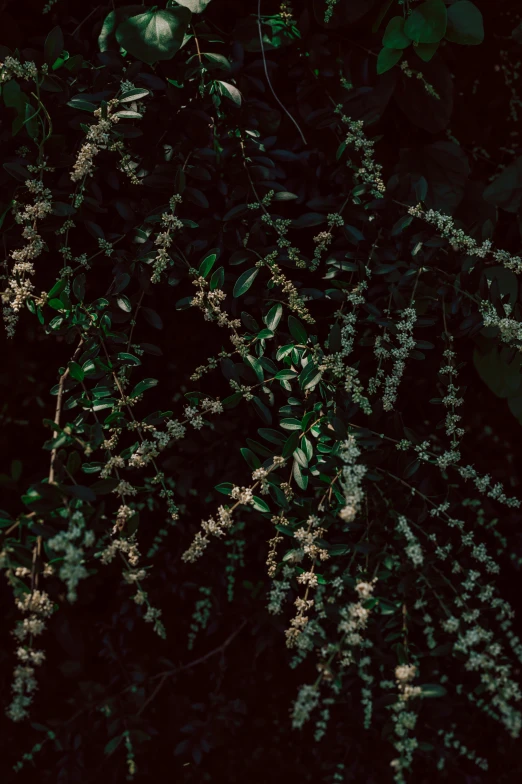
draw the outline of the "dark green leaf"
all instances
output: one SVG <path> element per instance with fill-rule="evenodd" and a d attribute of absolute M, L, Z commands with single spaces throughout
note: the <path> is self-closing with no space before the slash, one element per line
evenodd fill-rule
<path fill-rule="evenodd" d="M 245 271 L 237 280 L 234 286 L 233 292 L 233 296 L 237 298 L 241 296 L 248 291 L 257 276 L 259 272 L 259 268 L 255 267 Z"/>
<path fill-rule="evenodd" d="M 377 60 L 377 73 L 382 74 L 388 71 L 400 61 L 403 53 L 402 49 L 383 47 L 379 53 Z"/>
<path fill-rule="evenodd" d="M 403 49 L 407 47 L 411 44 L 411 40 L 404 32 L 404 25 L 405 21 L 402 16 L 394 16 L 388 23 L 382 41 L 383 46 L 392 49 Z"/>
<path fill-rule="evenodd" d="M 443 0 L 427 0 L 420 5 L 415 7 L 405 22 L 404 33 L 413 41 L 419 43 L 435 43 L 441 40 L 444 36 L 446 31 L 447 19 L 446 7 Z"/>
<path fill-rule="evenodd" d="M 482 13 L 475 4 L 467 0 L 458 0 L 447 8 L 447 27 L 445 36 L 447 40 L 456 43 L 466 45 L 477 45 L 483 42 L 484 38 L 484 30 Z"/>

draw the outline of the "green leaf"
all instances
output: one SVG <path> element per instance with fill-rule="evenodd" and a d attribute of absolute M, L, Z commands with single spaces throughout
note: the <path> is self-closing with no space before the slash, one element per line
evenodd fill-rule
<path fill-rule="evenodd" d="M 159 61 L 172 59 L 181 46 L 191 17 L 191 11 L 179 5 L 166 10 L 162 9 L 152 10 L 130 17 L 116 28 L 116 38 L 119 44 L 131 54 L 138 59 L 149 64 Z"/>
<path fill-rule="evenodd" d="M 141 311 L 143 314 L 146 321 L 154 328 L 160 330 L 163 328 L 163 323 L 161 318 L 159 314 L 154 310 L 150 308 L 146 307 L 142 307 Z"/>
<path fill-rule="evenodd" d="M 306 490 L 308 483 L 309 478 L 307 474 L 303 473 L 302 469 L 297 460 L 294 460 L 293 467 L 293 475 L 295 480 L 297 484 L 301 489 Z"/>
<path fill-rule="evenodd" d="M 66 287 L 67 283 L 67 279 L 61 279 L 56 282 L 48 293 L 48 299 L 55 297 L 61 293 Z"/>
<path fill-rule="evenodd" d="M 278 303 L 272 307 L 264 317 L 263 320 L 266 325 L 270 330 L 275 331 L 281 319 L 283 313 L 283 309 L 282 304 Z"/>
<path fill-rule="evenodd" d="M 178 4 L 187 8 L 193 13 L 202 13 L 211 0 L 176 0 Z"/>
<path fill-rule="evenodd" d="M 517 213 L 522 203 L 522 155 L 512 163 L 502 170 L 500 174 L 486 187 L 483 197 L 486 201 L 499 207 L 511 213 Z"/>
<path fill-rule="evenodd" d="M 415 8 L 405 22 L 404 33 L 413 41 L 419 43 L 435 43 L 440 41 L 445 35 L 447 23 L 447 16 L 446 7 L 443 0 L 428 0 Z"/>
<path fill-rule="evenodd" d="M 6 107 L 10 108 L 14 108 L 19 112 L 21 112 L 26 101 L 26 95 L 22 92 L 18 83 L 15 79 L 11 79 L 2 85 L 2 96 Z"/>
<path fill-rule="evenodd" d="M 81 273 L 73 279 L 72 286 L 73 293 L 80 302 L 84 300 L 85 293 L 86 275 L 83 273 Z"/>
<path fill-rule="evenodd" d="M 301 421 L 295 418 L 289 417 L 291 418 L 285 418 L 280 421 L 280 426 L 287 430 L 301 430 Z"/>
<path fill-rule="evenodd" d="M 272 429 L 266 428 L 261 428 L 256 432 L 263 438 L 270 442 L 275 444 L 279 446 L 285 442 L 285 436 L 278 431 Z"/>
<path fill-rule="evenodd" d="M 440 41 L 435 43 L 419 43 L 415 48 L 415 53 L 425 62 L 429 62 L 437 51 Z"/>
<path fill-rule="evenodd" d="M 456 43 L 466 45 L 477 45 L 483 42 L 484 38 L 484 30 L 482 12 L 469 0 L 459 0 L 448 7 L 447 14 L 447 27 L 445 36 L 447 40 Z"/>
<path fill-rule="evenodd" d="M 260 361 L 255 357 L 251 355 L 247 355 L 244 359 L 245 364 L 253 370 L 257 377 L 259 381 L 264 381 L 264 372 L 263 367 Z"/>
<path fill-rule="evenodd" d="M 210 282 L 210 290 L 212 291 L 216 289 L 221 289 L 223 285 L 225 277 L 224 268 L 221 266 L 213 273 Z"/>
<path fill-rule="evenodd" d="M 141 362 L 138 358 L 131 354 L 126 352 L 121 352 L 116 355 L 116 358 L 122 362 L 123 364 L 127 364 L 137 366 L 141 364 Z"/>
<path fill-rule="evenodd" d="M 231 64 L 227 57 L 221 54 L 204 52 L 202 55 L 209 63 L 217 68 L 224 70 L 230 71 L 231 67 Z"/>
<path fill-rule="evenodd" d="M 328 553 L 330 557 L 333 557 L 347 554 L 351 551 L 351 547 L 349 545 L 338 544 L 328 547 Z"/>
<path fill-rule="evenodd" d="M 225 482 L 226 483 L 222 483 L 215 486 L 215 490 L 216 490 L 221 493 L 226 495 L 230 495 L 234 486 L 233 483 Z"/>
<path fill-rule="evenodd" d="M 272 423 L 272 416 L 270 411 L 266 405 L 262 402 L 260 398 L 256 396 L 252 401 L 254 407 L 263 421 L 269 425 Z"/>
<path fill-rule="evenodd" d="M 114 34 L 118 25 L 130 16 L 144 12 L 142 4 L 133 6 L 126 6 L 115 10 L 109 13 L 105 18 L 98 39 L 98 43 L 101 53 L 112 49 L 118 49 L 113 40 Z"/>
<path fill-rule="evenodd" d="M 439 684 L 422 684 L 420 688 L 422 689 L 421 696 L 424 697 L 441 697 L 447 695 L 447 689 Z"/>
<path fill-rule="evenodd" d="M 248 291 L 257 276 L 259 272 L 259 268 L 255 267 L 244 272 L 237 280 L 234 286 L 233 292 L 233 296 L 237 298 L 241 296 Z"/>
<path fill-rule="evenodd" d="M 379 53 L 377 61 L 377 73 L 382 74 L 388 71 L 400 61 L 403 53 L 403 49 L 394 49 L 383 47 Z"/>
<path fill-rule="evenodd" d="M 16 459 L 11 461 L 11 475 L 12 479 L 16 482 L 21 477 L 23 465 L 21 461 Z"/>
<path fill-rule="evenodd" d="M 307 340 L 307 333 L 305 328 L 301 321 L 294 316 L 290 315 L 288 318 L 288 325 L 290 333 L 297 343 L 302 344 L 306 344 Z"/>
<path fill-rule="evenodd" d="M 220 93 L 231 100 L 236 106 L 241 106 L 242 101 L 242 97 L 240 91 L 233 85 L 223 81 L 218 80 L 216 84 L 219 84 L 220 89 Z"/>
<path fill-rule="evenodd" d="M 411 44 L 411 40 L 404 32 L 404 27 L 405 21 L 403 17 L 399 16 L 394 16 L 389 22 L 385 31 L 382 41 L 383 46 L 392 49 L 403 49 L 407 47 Z"/>
<path fill-rule="evenodd" d="M 203 259 L 199 267 L 199 273 L 202 277 L 206 278 L 208 274 L 211 270 L 217 258 L 217 253 L 211 253 Z"/>
<path fill-rule="evenodd" d="M 146 89 L 136 88 L 125 91 L 119 98 L 120 103 L 134 102 L 146 97 L 150 96 L 150 91 Z"/>
<path fill-rule="evenodd" d="M 132 312 L 132 305 L 129 299 L 126 295 L 122 294 L 116 298 L 117 303 L 120 309 L 128 313 Z"/>
<path fill-rule="evenodd" d="M 267 503 L 262 499 L 256 496 L 253 496 L 253 503 L 251 504 L 255 510 L 260 512 L 269 513 L 270 509 Z"/>
<path fill-rule="evenodd" d="M 84 380 L 85 375 L 83 370 L 80 365 L 73 361 L 68 363 L 69 373 L 72 378 L 80 382 Z"/>
<path fill-rule="evenodd" d="M 115 113 L 114 116 L 120 119 L 141 119 L 143 115 L 138 112 L 130 110 L 122 110 Z"/>
<path fill-rule="evenodd" d="M 44 45 L 44 55 L 46 63 L 52 66 L 64 49 L 64 38 L 61 29 L 57 26 L 52 29 L 47 36 Z"/>
<path fill-rule="evenodd" d="M 123 737 L 122 735 L 119 735 L 109 741 L 106 745 L 104 751 L 105 755 L 111 755 L 116 749 L 119 745 Z"/>
<path fill-rule="evenodd" d="M 240 450 L 243 457 L 252 471 L 253 471 L 260 467 L 261 463 L 258 457 L 250 449 L 246 448 L 241 448 Z"/>
<path fill-rule="evenodd" d="M 66 104 L 72 108 L 88 112 L 92 114 L 96 109 L 96 104 L 78 97 L 74 97 Z"/>
<path fill-rule="evenodd" d="M 134 388 L 130 394 L 131 399 L 140 395 L 148 389 L 155 387 L 158 383 L 158 379 L 148 378 L 140 381 Z"/>

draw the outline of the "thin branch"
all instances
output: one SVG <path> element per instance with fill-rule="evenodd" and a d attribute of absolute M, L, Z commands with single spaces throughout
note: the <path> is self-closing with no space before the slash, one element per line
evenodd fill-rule
<path fill-rule="evenodd" d="M 236 636 L 240 633 L 247 623 L 247 620 L 243 620 L 239 627 L 220 645 L 206 654 L 191 662 L 178 668 L 160 673 L 152 677 L 160 679 L 158 684 L 136 714 L 136 718 L 140 716 L 146 708 L 155 698 L 165 683 L 168 678 L 194 667 L 206 661 L 219 653 L 222 653 L 230 644 Z"/>
<path fill-rule="evenodd" d="M 270 80 L 266 60 L 263 39 L 261 17 L 261 0 L 258 0 L 258 11 L 257 20 L 260 46 L 264 69 L 267 82 L 270 89 L 276 101 L 298 130 L 304 144 L 307 145 L 306 139 L 300 127 L 297 122 L 285 106 L 277 96 Z"/>

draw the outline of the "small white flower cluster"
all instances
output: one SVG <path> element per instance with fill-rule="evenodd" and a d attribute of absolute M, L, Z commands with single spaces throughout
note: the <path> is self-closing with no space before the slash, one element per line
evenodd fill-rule
<path fill-rule="evenodd" d="M 415 665 L 404 664 L 396 667 L 395 672 L 396 681 L 399 692 L 399 698 L 391 707 L 395 739 L 393 745 L 399 756 L 392 760 L 390 764 L 394 772 L 394 781 L 398 784 L 405 784 L 404 771 L 410 768 L 414 752 L 418 745 L 418 741 L 408 734 L 415 729 L 418 714 L 407 708 L 408 701 L 421 695 L 421 688 L 412 686 L 411 682 L 416 677 L 417 669 Z"/>
<path fill-rule="evenodd" d="M 97 119 L 96 123 L 92 124 L 87 132 L 86 139 L 79 152 L 70 175 L 70 178 L 74 183 L 94 174 L 94 159 L 101 150 L 109 149 L 111 141 L 111 136 L 112 126 L 120 120 L 113 113 L 119 102 L 117 99 L 112 99 L 107 102 L 106 111 L 106 116 L 104 117 L 101 107 L 95 110 L 94 115 Z"/>
<path fill-rule="evenodd" d="M 257 486 L 266 481 L 266 476 L 273 470 L 285 463 L 284 458 L 275 455 L 271 466 L 267 469 L 263 469 L 264 473 L 261 478 L 257 479 L 252 487 L 233 486 L 230 495 L 235 502 L 230 509 L 223 506 L 218 507 L 217 519 L 211 516 L 207 521 L 202 521 L 201 526 L 204 532 L 198 531 L 191 545 L 185 552 L 182 557 L 184 561 L 192 563 L 200 557 L 209 543 L 208 534 L 221 538 L 233 523 L 233 512 L 240 505 L 250 505 L 255 503 L 253 493 Z"/>
<path fill-rule="evenodd" d="M 136 592 L 132 599 L 138 605 L 147 604 L 147 609 L 143 617 L 146 622 L 153 624 L 154 632 L 163 639 L 166 637 L 165 627 L 160 619 L 161 610 L 152 606 L 149 601 L 147 592 L 143 589 L 141 582 L 146 576 L 146 570 L 139 566 L 140 554 L 136 540 L 134 533 L 131 537 L 113 539 L 107 547 L 96 555 L 104 565 L 110 564 L 119 553 L 127 568 L 123 573 L 123 578 L 127 584 L 136 586 Z"/>
<path fill-rule="evenodd" d="M 12 206 L 15 222 L 23 226 L 22 236 L 26 243 L 22 248 L 12 251 L 11 257 L 15 263 L 12 269 L 5 289 L 2 293 L 1 297 L 4 308 L 3 314 L 8 336 L 13 336 L 19 312 L 33 293 L 35 287 L 29 278 L 35 274 L 33 261 L 41 254 L 45 246 L 44 241 L 37 231 L 37 221 L 45 218 L 52 211 L 52 195 L 50 190 L 44 187 L 42 181 L 38 179 L 29 179 L 24 182 L 26 187 L 33 199 L 33 203 L 21 203 L 15 200 Z"/>
<path fill-rule="evenodd" d="M 193 285 L 199 289 L 192 299 L 191 305 L 200 309 L 203 313 L 205 320 L 215 322 L 221 327 L 227 327 L 232 331 L 234 336 L 239 339 L 237 331 L 241 326 L 241 319 L 230 319 L 229 314 L 221 309 L 221 304 L 226 298 L 226 293 L 220 289 L 209 290 L 209 284 L 203 276 L 198 276 L 193 281 Z M 239 349 L 239 344 L 235 347 Z"/>
<path fill-rule="evenodd" d="M 318 706 L 320 699 L 320 691 L 316 685 L 305 685 L 300 687 L 297 698 L 294 703 L 291 711 L 292 725 L 293 729 L 301 729 L 309 719 L 312 712 Z"/>
<path fill-rule="evenodd" d="M 408 308 L 405 308 L 397 325 L 397 336 L 398 348 L 391 349 L 390 354 L 395 360 L 391 374 L 385 378 L 385 388 L 383 396 L 383 405 L 384 411 L 389 411 L 393 410 L 397 397 L 399 385 L 405 369 L 405 362 L 409 354 L 415 348 L 415 341 L 412 335 L 417 318 L 417 315 L 413 301 Z"/>
<path fill-rule="evenodd" d="M 356 584 L 355 588 L 359 598 L 357 602 L 353 602 L 344 607 L 340 611 L 340 622 L 337 628 L 339 633 L 343 635 L 341 646 L 343 655 L 340 663 L 342 667 L 347 667 L 353 664 L 355 660 L 353 648 L 365 647 L 365 642 L 361 633 L 366 627 L 370 614 L 370 610 L 363 605 L 373 594 L 376 577 L 371 582 L 363 581 Z"/>
<path fill-rule="evenodd" d="M 341 349 L 337 352 L 323 355 L 318 369 L 322 372 L 330 371 L 336 379 L 345 378 L 345 391 L 352 394 L 353 401 L 358 403 L 366 414 L 371 414 L 371 407 L 363 392 L 362 386 L 356 369 L 346 365 L 345 360 L 352 353 L 354 345 L 356 332 L 355 328 L 357 321 L 357 307 L 365 302 L 364 292 L 367 288 L 367 281 L 361 281 L 352 291 L 347 294 L 346 299 L 354 308 L 352 312 L 346 313 L 339 311 L 335 314 L 341 323 Z"/>
<path fill-rule="evenodd" d="M 355 169 L 355 177 L 368 186 L 371 194 L 375 198 L 382 198 L 385 190 L 385 186 L 382 177 L 382 166 L 375 161 L 374 156 L 374 142 L 366 137 L 363 131 L 364 125 L 363 120 L 355 121 L 343 114 L 342 106 L 340 105 L 335 108 L 335 113 L 340 115 L 342 123 L 348 126 L 348 133 L 345 140 L 346 145 L 352 147 L 357 151 L 362 151 L 363 158 L 361 167 Z"/>
<path fill-rule="evenodd" d="M 285 275 L 277 263 L 277 259 L 279 254 L 277 249 L 263 258 L 261 263 L 269 268 L 271 274 L 271 278 L 274 285 L 281 287 L 283 294 L 287 295 L 288 299 L 288 307 L 292 311 L 300 318 L 310 324 L 316 323 L 305 304 L 305 300 L 299 293 L 295 286 Z M 297 266 L 305 267 L 307 265 L 304 261 L 298 264 L 296 260 Z"/>
<path fill-rule="evenodd" d="M 520 500 L 514 497 L 506 496 L 502 484 L 498 482 L 493 485 L 492 480 L 490 475 L 480 475 L 472 465 L 462 466 L 457 468 L 461 477 L 465 479 L 472 479 L 476 487 L 479 492 L 500 503 L 512 508 L 519 508 L 521 504 Z"/>
<path fill-rule="evenodd" d="M 439 729 L 438 733 L 442 738 L 445 747 L 455 751 L 460 755 L 474 763 L 483 770 L 488 770 L 488 762 L 485 758 L 479 757 L 473 749 L 469 749 L 457 738 L 456 738 L 454 729 L 447 731 L 443 729 Z M 444 769 L 446 760 L 444 756 L 441 756 L 438 762 L 437 767 L 439 771 Z"/>
<path fill-rule="evenodd" d="M 407 60 L 403 60 L 400 64 L 400 67 L 402 71 L 407 77 L 411 78 L 415 77 L 417 80 L 421 81 L 426 92 L 430 95 L 437 100 L 440 100 L 440 95 L 436 91 L 432 85 L 427 81 L 421 72 L 414 69 L 409 66 Z"/>
<path fill-rule="evenodd" d="M 124 530 L 127 522 L 132 518 L 135 512 L 132 508 L 125 504 L 121 504 L 117 512 L 115 525 L 113 527 L 112 533 L 115 534 Z"/>
<path fill-rule="evenodd" d="M 456 463 L 460 459 L 460 455 L 458 451 L 458 445 L 460 440 L 464 434 L 465 430 L 457 425 L 462 418 L 456 414 L 456 409 L 462 405 L 464 401 L 462 397 L 459 397 L 459 388 L 454 384 L 457 374 L 457 369 L 455 365 L 456 353 L 449 347 L 442 353 L 448 364 L 440 369 L 440 374 L 449 376 L 449 382 L 446 388 L 446 393 L 441 403 L 448 409 L 445 419 L 445 427 L 447 436 L 451 439 L 451 449 L 448 456 L 443 461 L 443 466 L 439 460 L 439 467 L 445 467 L 451 463 Z M 452 341 L 450 338 L 450 345 Z"/>
<path fill-rule="evenodd" d="M 59 570 L 59 577 L 66 584 L 68 601 L 72 603 L 77 600 L 77 587 L 80 581 L 88 576 L 88 572 L 84 565 L 85 555 L 84 548 L 92 547 L 96 541 L 94 531 L 85 529 L 85 522 L 83 514 L 78 510 L 71 515 L 67 530 L 60 532 L 48 540 L 48 546 L 56 552 L 63 552 L 63 561 Z"/>
<path fill-rule="evenodd" d="M 336 213 L 332 213 L 327 216 L 328 225 L 329 227 L 328 231 L 322 231 L 317 235 L 313 239 L 315 246 L 313 258 L 310 267 L 310 271 L 314 271 L 319 267 L 323 253 L 327 251 L 332 241 L 332 231 L 335 226 L 340 227 L 344 227 L 344 221 L 341 215 Z"/>
<path fill-rule="evenodd" d="M 482 301 L 480 308 L 483 318 L 485 327 L 494 327 L 499 329 L 501 340 L 509 345 L 516 345 L 519 349 L 522 344 L 522 323 L 509 317 L 511 310 L 511 306 L 507 303 L 504 304 L 505 317 L 500 317 L 495 308 L 490 302 Z"/>
<path fill-rule="evenodd" d="M 171 260 L 168 251 L 173 241 L 172 236 L 173 232 L 180 230 L 183 226 L 182 222 L 175 214 L 177 206 L 181 201 L 181 196 L 177 194 L 171 197 L 169 204 L 170 212 L 164 213 L 161 218 L 161 226 L 163 230 L 157 234 L 154 243 L 158 248 L 157 254 L 153 261 L 153 269 L 151 277 L 151 283 L 156 283 L 160 282 L 163 271 L 171 264 Z"/>
<path fill-rule="evenodd" d="M 284 564 L 281 573 L 281 578 L 272 580 L 271 588 L 269 594 L 269 602 L 267 606 L 268 612 L 274 615 L 278 615 L 282 613 L 284 600 L 286 600 L 291 586 L 290 581 L 294 574 L 294 567 L 289 564 Z"/>
<path fill-rule="evenodd" d="M 319 526 L 320 520 L 315 515 L 311 515 L 306 522 L 307 527 L 299 528 L 293 534 L 299 543 L 300 547 L 294 554 L 294 562 L 300 562 L 306 554 L 313 561 L 309 571 L 302 571 L 297 578 L 298 583 L 306 586 L 304 598 L 298 597 L 294 603 L 297 609 L 297 614 L 290 622 L 290 628 L 285 631 L 287 647 L 291 648 L 298 644 L 301 636 L 309 621 L 307 613 L 314 605 L 314 601 L 308 598 L 310 589 L 315 589 L 318 585 L 318 576 L 314 573 L 316 557 L 323 561 L 329 558 L 328 552 L 317 544 L 317 540 L 323 536 L 325 529 Z"/>
<path fill-rule="evenodd" d="M 345 501 L 345 505 L 338 514 L 342 521 L 348 524 L 354 521 L 360 509 L 364 496 L 362 488 L 362 481 L 366 472 L 366 467 L 358 463 L 357 461 L 361 453 L 356 441 L 355 436 L 350 434 L 346 440 L 341 445 L 339 455 L 344 464 L 342 471 L 340 483 L 343 490 Z"/>
<path fill-rule="evenodd" d="M 36 65 L 33 61 L 28 61 L 22 63 L 17 59 L 11 56 L 7 56 L 4 61 L 0 63 L 0 85 L 15 77 L 31 81 L 36 80 L 38 73 L 38 69 Z M 48 65 L 42 65 L 42 73 L 47 73 L 48 69 Z"/>
<path fill-rule="evenodd" d="M 16 638 L 21 644 L 17 651 L 18 665 L 14 671 L 14 681 L 12 687 L 14 695 L 11 703 L 6 712 L 8 717 L 15 722 L 21 721 L 29 716 L 28 708 L 32 701 L 34 692 L 38 688 L 35 676 L 35 667 L 41 665 L 45 659 L 44 651 L 33 649 L 33 638 L 41 634 L 46 629 L 45 620 L 53 613 L 53 603 L 45 592 L 34 590 L 16 600 L 17 607 L 26 616 L 17 626 L 13 633 Z"/>
<path fill-rule="evenodd" d="M 493 250 L 491 240 L 486 240 L 480 245 L 471 237 L 465 234 L 464 230 L 456 228 L 452 217 L 430 209 L 425 211 L 420 204 L 409 208 L 408 213 L 435 226 L 439 234 L 444 238 L 448 240 L 455 251 L 462 251 L 471 256 L 482 258 L 489 256 L 507 268 L 512 270 L 516 273 L 522 273 L 522 258 L 518 256 L 512 256 L 504 250 Z"/>
<path fill-rule="evenodd" d="M 195 604 L 195 608 L 192 615 L 187 645 L 189 650 L 193 649 L 196 637 L 199 631 L 205 630 L 211 617 L 212 607 L 211 595 L 212 589 L 204 586 L 200 586 L 199 591 L 202 596 Z"/>
<path fill-rule="evenodd" d="M 418 567 L 422 565 L 424 561 L 424 557 L 422 548 L 417 538 L 413 533 L 406 519 L 403 515 L 399 515 L 397 519 L 396 528 L 397 532 L 406 538 L 407 542 L 407 545 L 405 549 L 406 554 L 415 566 Z"/>

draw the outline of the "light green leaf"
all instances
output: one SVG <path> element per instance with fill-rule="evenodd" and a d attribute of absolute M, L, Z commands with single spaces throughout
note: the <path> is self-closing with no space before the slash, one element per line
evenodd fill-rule
<path fill-rule="evenodd" d="M 153 10 L 130 17 L 116 28 L 116 39 L 121 46 L 138 59 L 149 64 L 162 60 L 169 60 L 174 56 L 181 46 L 191 17 L 191 11 L 179 5 L 166 10 L 161 9 Z"/>
<path fill-rule="evenodd" d="M 122 294 L 116 298 L 117 303 L 120 308 L 121 309 L 129 314 L 132 310 L 132 305 L 130 301 L 126 295 Z"/>
<path fill-rule="evenodd" d="M 125 103 L 137 101 L 149 96 L 150 94 L 149 90 L 139 88 L 136 88 L 125 91 L 120 97 L 119 100 L 120 103 Z"/>
<path fill-rule="evenodd" d="M 252 505 L 254 509 L 260 512 L 269 513 L 270 509 L 267 503 L 262 499 L 256 496 L 253 496 L 253 501 Z"/>
<path fill-rule="evenodd" d="M 283 311 L 283 306 L 279 303 L 278 303 L 272 307 L 265 316 L 263 320 L 266 325 L 270 330 L 275 331 L 281 319 Z"/>
<path fill-rule="evenodd" d="M 217 81 L 220 87 L 220 91 L 221 95 L 225 96 L 232 100 L 237 106 L 241 106 L 242 98 L 240 91 L 233 85 L 223 81 Z"/>

